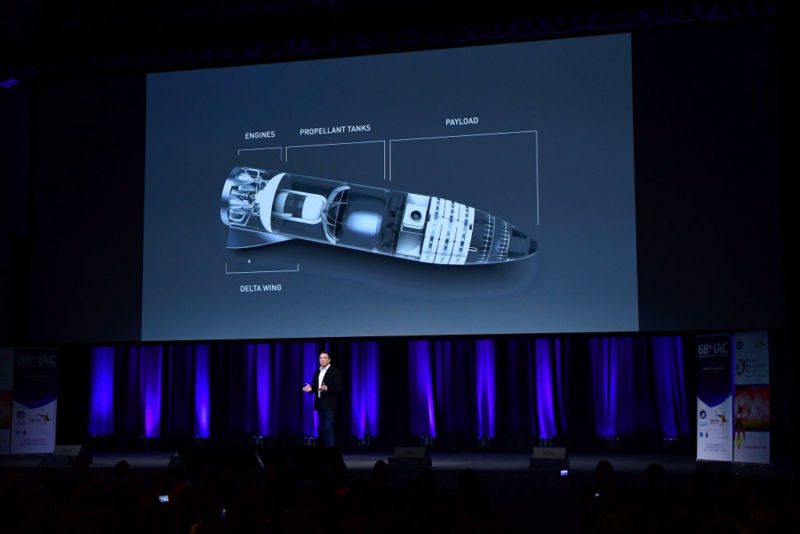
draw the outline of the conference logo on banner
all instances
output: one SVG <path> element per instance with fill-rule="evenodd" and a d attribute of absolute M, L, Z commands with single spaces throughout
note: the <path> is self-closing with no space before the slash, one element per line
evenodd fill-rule
<path fill-rule="evenodd" d="M 14 382 L 11 420 L 11 454 L 42 453 L 52 453 L 55 447 L 57 396 L 57 369 L 58 351 L 51 349 L 16 349 L 14 357 Z"/>
<path fill-rule="evenodd" d="M 770 449 L 770 398 L 769 375 L 769 340 L 767 331 L 739 333 L 734 336 L 735 384 L 734 409 L 734 440 L 733 459 L 737 462 L 760 463 L 769 463 Z"/>
<path fill-rule="evenodd" d="M 12 408 L 12 398 L 13 378 L 14 362 L 13 358 L 14 352 L 13 348 L 0 347 L 0 455 L 8 454 L 10 450 L 11 420 Z"/>
<path fill-rule="evenodd" d="M 697 365 L 697 460 L 732 461 L 733 411 L 733 373 L 731 343 L 731 336 L 721 335 L 699 336 L 695 338 L 695 353 Z"/>

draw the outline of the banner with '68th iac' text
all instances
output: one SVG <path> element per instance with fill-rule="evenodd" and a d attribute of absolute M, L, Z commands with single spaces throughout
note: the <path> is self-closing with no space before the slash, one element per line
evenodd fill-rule
<path fill-rule="evenodd" d="M 16 348 L 14 356 L 14 379 L 11 432 L 11 454 L 52 453 L 55 447 L 58 380 L 58 351 L 54 349 L 34 349 Z"/>
<path fill-rule="evenodd" d="M 695 338 L 695 353 L 697 365 L 697 460 L 732 461 L 733 409 L 733 373 L 731 343 L 731 336 L 727 334 L 719 335 L 699 336 Z"/>

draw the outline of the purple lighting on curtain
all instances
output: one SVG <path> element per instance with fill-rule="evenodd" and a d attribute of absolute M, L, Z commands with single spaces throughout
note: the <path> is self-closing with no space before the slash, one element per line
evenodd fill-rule
<path fill-rule="evenodd" d="M 201 438 L 210 438 L 210 381 L 209 368 L 210 354 L 208 345 L 196 345 L 195 350 L 194 373 L 194 410 L 195 414 L 194 423 L 194 436 Z"/>
<path fill-rule="evenodd" d="M 139 348 L 139 382 L 141 411 L 144 415 L 144 437 L 149 438 L 158 438 L 160 434 L 162 395 L 162 346 L 144 346 Z"/>
<path fill-rule="evenodd" d="M 688 417 L 684 384 L 683 355 L 681 337 L 654 337 L 652 341 L 653 355 L 653 368 L 655 380 L 656 404 L 663 435 L 668 438 L 676 438 L 680 436 L 689 436 Z"/>
<path fill-rule="evenodd" d="M 493 340 L 477 340 L 475 343 L 477 404 L 478 424 L 478 438 L 493 438 L 495 433 L 495 346 Z"/>
<path fill-rule="evenodd" d="M 256 394 L 257 432 L 264 437 L 270 433 L 270 406 L 271 384 L 271 352 L 269 344 L 257 344 L 253 345 L 248 345 L 247 349 L 251 354 L 255 352 Z"/>
<path fill-rule="evenodd" d="M 94 436 L 114 434 L 113 415 L 113 390 L 114 368 L 114 349 L 110 347 L 93 347 L 91 353 L 89 420 L 89 434 Z"/>
<path fill-rule="evenodd" d="M 350 355 L 351 379 L 350 387 L 351 395 L 351 434 L 357 438 L 364 438 L 366 433 L 366 406 L 363 389 L 365 381 L 362 377 L 362 361 L 358 342 L 352 342 Z"/>
<path fill-rule="evenodd" d="M 380 364 L 379 351 L 379 346 L 377 342 L 366 342 L 364 349 L 365 350 L 367 383 L 365 388 L 367 408 L 366 413 L 367 421 L 366 430 L 370 436 L 377 436 L 380 430 L 378 421 L 379 391 Z"/>
<path fill-rule="evenodd" d="M 565 402 L 566 395 L 565 390 L 565 386 L 563 378 L 564 370 L 564 362 L 565 358 L 562 357 L 562 343 L 561 339 L 555 339 L 556 363 L 556 375 L 557 401 L 559 413 L 559 419 L 560 429 L 563 434 L 567 434 L 567 422 Z"/>
<path fill-rule="evenodd" d="M 356 438 L 373 437 L 378 435 L 378 421 L 377 417 L 379 368 L 378 349 L 378 342 L 352 342 L 351 347 L 351 431 Z"/>
<path fill-rule="evenodd" d="M 535 361 L 536 401 L 538 428 L 538 437 L 548 439 L 556 436 L 553 386 L 553 373 L 550 346 L 550 339 L 536 339 L 535 344 Z"/>
<path fill-rule="evenodd" d="M 409 357 L 409 392 L 410 426 L 411 433 L 416 436 L 426 436 L 436 438 L 436 430 L 434 410 L 432 369 L 431 364 L 431 351 L 430 342 L 424 341 L 410 341 L 408 345 Z"/>
<path fill-rule="evenodd" d="M 309 394 L 303 393 L 303 436 L 318 437 L 318 414 L 313 408 L 314 400 L 314 396 Z M 302 358 L 303 362 L 302 369 L 302 374 L 305 381 L 310 381 L 319 365 L 318 358 L 319 354 L 317 344 L 315 343 L 303 343 Z M 327 343 L 325 350 L 327 350 Z"/>
<path fill-rule="evenodd" d="M 610 440 L 621 435 L 629 435 L 633 433 L 633 396 L 632 363 L 633 345 L 632 338 L 591 338 L 590 343 L 595 427 L 599 436 Z"/>

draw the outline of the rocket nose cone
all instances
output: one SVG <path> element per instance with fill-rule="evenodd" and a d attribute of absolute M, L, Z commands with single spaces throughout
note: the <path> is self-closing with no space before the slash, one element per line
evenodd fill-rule
<path fill-rule="evenodd" d="M 510 243 L 508 249 L 508 260 L 513 260 L 522 259 L 532 255 L 537 252 L 538 248 L 537 242 L 524 233 L 513 226 L 510 235 Z"/>
<path fill-rule="evenodd" d="M 467 263 L 474 264 L 487 264 L 504 263 L 529 257 L 537 251 L 538 247 L 537 243 L 526 234 L 508 222 L 480 210 L 475 210 L 475 221 L 470 243 L 470 255 L 467 259 Z"/>

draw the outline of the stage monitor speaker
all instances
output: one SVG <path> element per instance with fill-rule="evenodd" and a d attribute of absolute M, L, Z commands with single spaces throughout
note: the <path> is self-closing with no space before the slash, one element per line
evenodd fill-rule
<path fill-rule="evenodd" d="M 541 472 L 554 473 L 569 469 L 569 464 L 567 452 L 565 447 L 533 447 L 532 454 L 530 461 L 530 469 L 537 472 Z"/>
<path fill-rule="evenodd" d="M 66 445 L 56 445 L 52 454 L 44 454 L 42 457 L 41 466 L 62 467 L 72 466 L 81 453 L 88 454 L 80 444 L 70 444 Z"/>
<path fill-rule="evenodd" d="M 432 468 L 432 463 L 428 448 L 426 447 L 396 447 L 394 455 L 388 459 L 388 464 L 390 471 L 398 472 L 419 471 Z"/>

